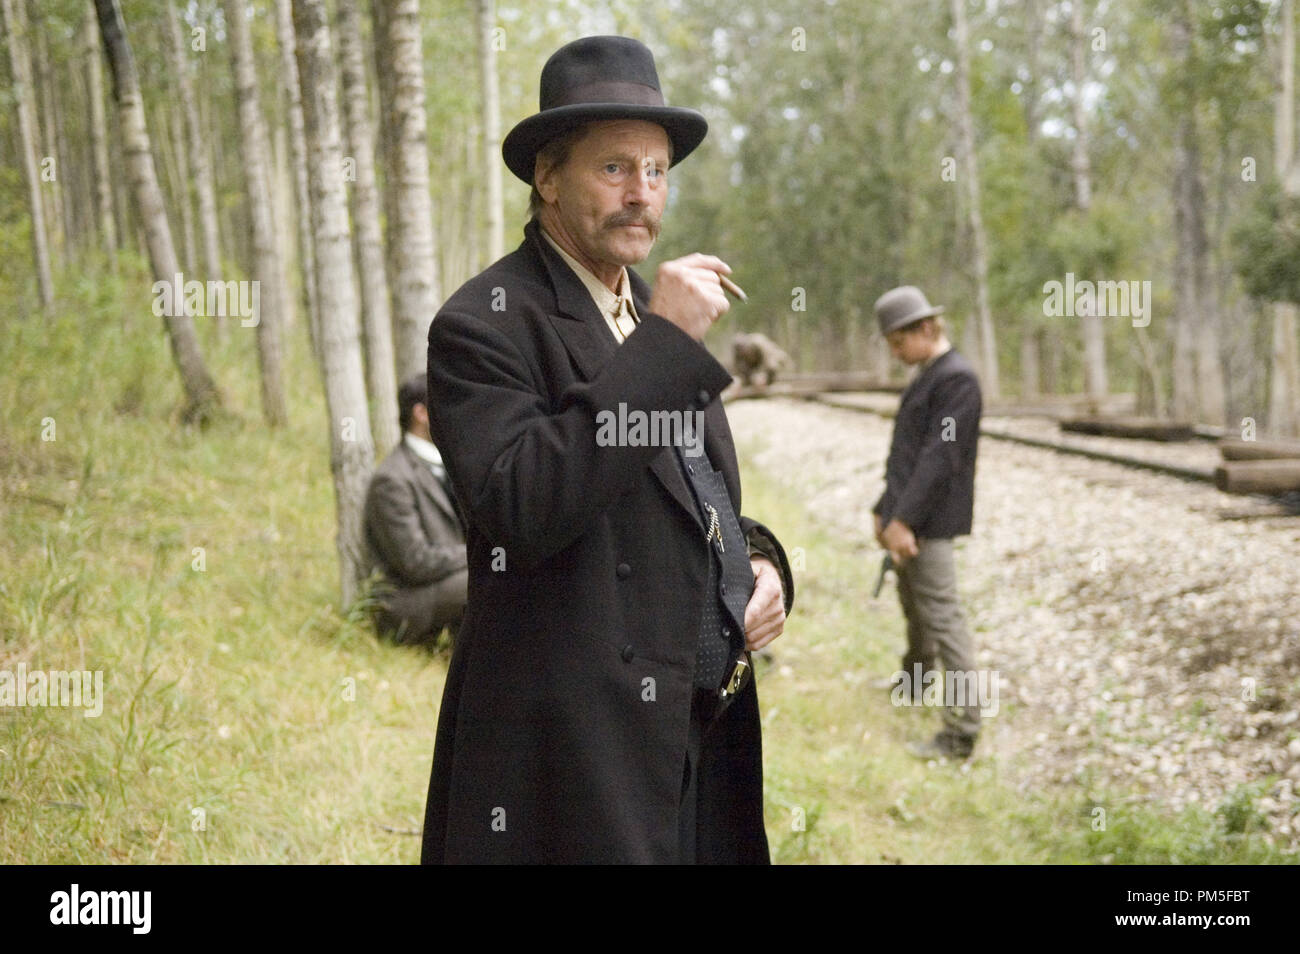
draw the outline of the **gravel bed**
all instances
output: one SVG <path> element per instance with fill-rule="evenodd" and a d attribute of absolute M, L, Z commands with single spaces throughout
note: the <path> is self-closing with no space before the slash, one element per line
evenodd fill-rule
<path fill-rule="evenodd" d="M 1300 517 L 1223 519 L 1243 503 L 1213 486 L 986 438 L 980 443 L 974 532 L 958 545 L 959 580 L 981 667 L 1001 672 L 1000 714 L 989 720 L 976 755 L 998 759 L 1023 789 L 1062 784 L 1132 793 L 1130 798 L 1176 811 L 1196 803 L 1214 812 L 1243 785 L 1254 785 L 1257 809 L 1277 844 L 1300 849 L 1300 581 Z M 892 422 L 872 414 L 787 399 L 735 401 L 727 409 L 733 431 L 756 465 L 790 487 L 813 514 L 836 514 L 831 533 L 874 553 L 870 508 L 880 493 Z M 1137 442 L 1170 454 L 1203 454 L 1207 446 Z M 874 555 L 863 566 L 864 589 L 874 580 Z M 1092 439 L 1131 448 L 1133 442 Z"/>

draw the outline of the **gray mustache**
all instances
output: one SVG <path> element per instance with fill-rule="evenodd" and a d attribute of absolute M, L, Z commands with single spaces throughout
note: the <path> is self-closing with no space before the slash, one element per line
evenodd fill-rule
<path fill-rule="evenodd" d="M 604 228 L 609 229 L 629 225 L 642 225 L 647 227 L 652 234 L 657 234 L 660 229 L 660 221 L 638 213 L 639 214 L 621 214 L 612 216 L 605 221 Z"/>

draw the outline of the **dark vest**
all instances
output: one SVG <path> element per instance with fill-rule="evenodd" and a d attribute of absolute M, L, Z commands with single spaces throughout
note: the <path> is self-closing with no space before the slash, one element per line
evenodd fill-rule
<path fill-rule="evenodd" d="M 744 646 L 744 612 L 755 585 L 746 542 L 730 500 L 722 474 L 714 469 L 705 452 L 695 458 L 685 455 L 681 447 L 673 448 L 688 484 L 692 489 L 709 536 L 700 540 L 710 551 L 709 572 L 702 609 L 694 682 L 697 688 L 716 692 L 730 674 Z"/>

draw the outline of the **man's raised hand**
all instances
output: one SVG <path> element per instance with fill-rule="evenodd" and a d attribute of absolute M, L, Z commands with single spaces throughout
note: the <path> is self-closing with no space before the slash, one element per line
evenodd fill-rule
<path fill-rule="evenodd" d="M 731 268 L 716 256 L 694 253 L 684 257 L 663 263 L 659 266 L 649 309 L 676 325 L 697 341 L 701 341 L 714 321 L 729 310 L 730 304 L 719 280 L 719 274 L 730 274 Z"/>

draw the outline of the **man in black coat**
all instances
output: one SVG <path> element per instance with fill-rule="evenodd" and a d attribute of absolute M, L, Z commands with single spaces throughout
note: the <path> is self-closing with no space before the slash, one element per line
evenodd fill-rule
<path fill-rule="evenodd" d="M 517 125 L 502 146 L 508 168 L 535 188 L 523 244 L 451 295 L 429 328 L 430 425 L 468 524 L 469 600 L 448 673 L 439 719 L 423 838 L 423 862 L 767 862 L 758 704 L 747 655 L 780 635 L 794 595 L 789 566 L 774 535 L 740 513 L 741 497 L 734 446 L 719 396 L 731 377 L 701 344 L 707 329 L 729 308 L 719 278 L 730 269 L 717 258 L 696 254 L 661 265 L 653 292 L 628 266 L 645 259 L 657 235 L 667 193 L 666 170 L 698 146 L 708 127 L 698 112 L 664 106 L 650 50 L 626 37 L 589 37 L 564 46 L 546 64 L 541 79 L 541 111 Z"/>
<path fill-rule="evenodd" d="M 928 744 L 911 748 L 921 758 L 970 756 L 980 727 L 982 695 L 989 688 L 976 669 L 972 640 L 958 601 L 953 538 L 972 531 L 975 465 L 982 403 L 978 379 L 970 363 L 950 346 L 943 326 L 942 307 L 931 306 L 919 288 L 904 286 L 885 293 L 874 305 L 879 325 L 894 355 L 907 364 L 922 366 L 901 397 L 886 467 L 886 488 L 873 509 L 877 539 L 889 551 L 897 571 L 899 594 L 907 625 L 908 647 L 901 670 L 892 681 L 895 703 L 927 702 L 938 693 L 936 658 L 943 659 L 944 727 Z"/>
<path fill-rule="evenodd" d="M 382 577 L 375 587 L 375 621 L 378 632 L 402 644 L 432 644 L 446 626 L 454 631 L 465 608 L 468 575 L 464 531 L 453 500 L 445 485 L 446 473 L 439 451 L 430 439 L 425 374 L 404 381 L 398 392 L 399 422 L 404 436 L 375 472 L 368 487 L 364 509 L 364 531 L 371 558 Z"/>

